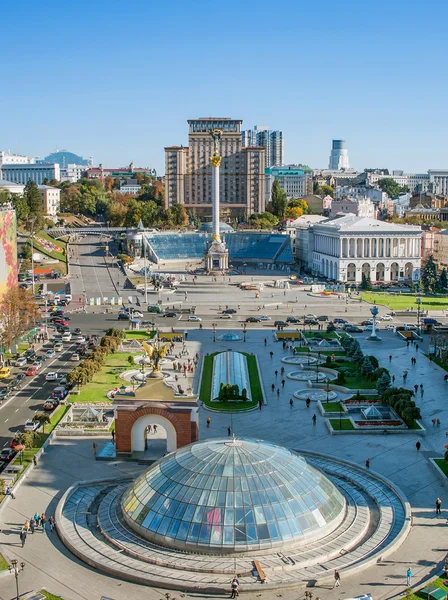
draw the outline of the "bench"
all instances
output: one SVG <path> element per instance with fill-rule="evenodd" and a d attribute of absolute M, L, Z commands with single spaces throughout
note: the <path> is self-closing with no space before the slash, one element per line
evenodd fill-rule
<path fill-rule="evenodd" d="M 20 465 L 15 465 L 13 464 L 6 467 L 5 467 L 3 472 L 8 473 L 18 473 L 24 468 Z"/>
<path fill-rule="evenodd" d="M 260 562 L 257 560 L 253 560 L 253 563 L 256 571 L 261 582 L 264 583 L 266 580 L 266 576 L 263 569 L 262 568 Z"/>

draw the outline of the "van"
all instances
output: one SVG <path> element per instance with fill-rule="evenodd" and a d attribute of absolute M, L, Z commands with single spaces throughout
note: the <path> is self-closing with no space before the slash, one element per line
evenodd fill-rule
<path fill-rule="evenodd" d="M 147 309 L 148 312 L 153 313 L 161 313 L 162 311 L 161 307 L 158 305 L 149 305 Z"/>
<path fill-rule="evenodd" d="M 64 399 L 68 394 L 68 392 L 64 386 L 59 386 L 54 389 L 52 393 L 52 398 L 57 399 L 60 401 Z"/>

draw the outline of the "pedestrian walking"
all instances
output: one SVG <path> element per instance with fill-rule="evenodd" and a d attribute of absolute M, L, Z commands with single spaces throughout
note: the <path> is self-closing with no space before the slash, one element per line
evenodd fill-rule
<path fill-rule="evenodd" d="M 285 369 L 282 365 L 281 369 L 280 374 L 281 372 L 282 377 L 285 371 Z"/>
<path fill-rule="evenodd" d="M 283 389 L 285 385 L 285 381 L 283 378 L 281 382 Z"/>
<path fill-rule="evenodd" d="M 234 577 L 231 583 L 231 598 L 236 598 L 239 594 L 238 587 L 239 589 L 239 582 L 237 578 L 235 577 Z"/>
<path fill-rule="evenodd" d="M 268 339 L 264 338 L 264 343 L 265 347 L 267 344 L 267 340 Z"/>
<path fill-rule="evenodd" d="M 232 435 L 231 434 L 231 426 L 229 425 L 227 429 L 228 429 L 228 436 Z"/>
<path fill-rule="evenodd" d="M 29 523 L 30 527 L 31 534 L 35 534 L 34 533 L 36 527 L 36 523 L 34 519 L 35 518 L 32 518 Z"/>
<path fill-rule="evenodd" d="M 207 427 L 209 427 L 211 422 L 211 418 L 209 416 L 206 421 L 207 425 Z"/>
<path fill-rule="evenodd" d="M 97 453 L 97 446 L 95 442 L 94 443 L 93 441 L 92 446 L 94 457 L 96 457 Z"/>
<path fill-rule="evenodd" d="M 26 542 L 27 535 L 27 531 L 22 529 L 20 532 L 21 547 L 23 548 Z"/>
<path fill-rule="evenodd" d="M 294 401 L 293 403 L 293 398 L 290 398 L 289 403 L 291 408 L 293 407 Z"/>
<path fill-rule="evenodd" d="M 424 389 L 422 388 L 420 389 L 421 397 L 422 399 L 424 395 Z"/>
<path fill-rule="evenodd" d="M 415 384 L 414 386 L 415 394 L 417 394 L 418 390 L 418 384 Z"/>
<path fill-rule="evenodd" d="M 279 398 L 280 394 L 280 388 L 277 388 L 277 398 Z"/>
<path fill-rule="evenodd" d="M 335 587 L 339 587 L 341 584 L 341 580 L 340 575 L 338 570 L 335 570 L 334 573 L 334 581 L 333 590 Z"/>
<path fill-rule="evenodd" d="M 51 515 L 48 520 L 49 522 L 50 531 L 53 532 L 55 523 L 54 517 Z"/>
<path fill-rule="evenodd" d="M 273 351 L 270 351 L 270 357 L 272 360 L 273 356 Z"/>
<path fill-rule="evenodd" d="M 158 433 L 157 432 L 157 426 L 155 423 L 153 426 L 154 434 Z"/>
<path fill-rule="evenodd" d="M 33 463 L 34 467 L 37 467 L 37 459 L 35 455 L 33 457 Z"/>
<path fill-rule="evenodd" d="M 415 346 L 416 351 L 418 351 L 419 347 L 419 346 L 417 343 Z"/>
<path fill-rule="evenodd" d="M 311 403 L 309 396 L 306 400 L 306 408 L 309 408 L 310 406 L 310 401 Z"/>
<path fill-rule="evenodd" d="M 260 399 L 258 403 L 259 405 L 259 410 L 262 410 L 263 401 Z"/>
<path fill-rule="evenodd" d="M 413 573 L 410 567 L 409 567 L 407 571 L 406 576 L 407 587 L 411 587 L 411 581 L 413 574 Z"/>
<path fill-rule="evenodd" d="M 370 458 L 367 458 L 365 462 L 365 465 L 368 470 L 370 467 Z"/>
<path fill-rule="evenodd" d="M 36 523 L 36 527 L 39 527 L 40 525 L 40 521 L 41 517 L 39 513 L 36 512 L 34 516 L 34 519 Z"/>
<path fill-rule="evenodd" d="M 392 360 L 392 355 L 389 355 L 389 362 L 393 361 Z"/>
<path fill-rule="evenodd" d="M 273 382 L 271 386 L 272 392 L 273 394 L 275 390 L 275 385 Z"/>
<path fill-rule="evenodd" d="M 316 425 L 316 420 L 317 418 L 315 413 L 314 413 L 312 418 L 312 422 L 313 426 Z"/>
<path fill-rule="evenodd" d="M 278 375 L 278 370 L 275 370 L 274 372 L 276 379 Z"/>
<path fill-rule="evenodd" d="M 416 450 L 419 451 L 421 447 L 421 442 L 418 440 L 415 445 L 416 446 Z"/>
<path fill-rule="evenodd" d="M 403 374 L 403 383 L 405 383 L 406 379 L 408 374 L 406 370 Z"/>
<path fill-rule="evenodd" d="M 40 518 L 41 523 L 42 527 L 42 531 L 45 532 L 47 519 L 45 513 L 42 513 L 41 517 Z"/>
<path fill-rule="evenodd" d="M 392 379 L 392 384 L 396 383 L 395 382 L 395 377 L 393 374 Z"/>
<path fill-rule="evenodd" d="M 435 504 L 436 512 L 436 516 L 441 514 L 441 508 L 442 502 L 440 498 L 438 497 L 436 500 Z"/>
<path fill-rule="evenodd" d="M 441 423 L 439 418 L 438 417 L 436 421 L 437 427 L 441 427 L 440 426 Z"/>

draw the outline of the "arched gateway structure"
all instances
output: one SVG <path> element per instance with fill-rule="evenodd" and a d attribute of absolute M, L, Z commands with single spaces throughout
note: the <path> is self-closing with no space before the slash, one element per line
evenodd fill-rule
<path fill-rule="evenodd" d="M 167 435 L 167 451 L 170 452 L 188 444 L 198 441 L 198 417 L 196 404 L 177 402 L 169 403 L 151 402 L 147 401 L 143 403 L 127 405 L 120 405 L 116 407 L 115 436 L 116 450 L 117 454 L 130 453 L 137 451 L 143 451 L 145 447 L 145 431 L 148 426 L 155 424 L 164 428 Z"/>

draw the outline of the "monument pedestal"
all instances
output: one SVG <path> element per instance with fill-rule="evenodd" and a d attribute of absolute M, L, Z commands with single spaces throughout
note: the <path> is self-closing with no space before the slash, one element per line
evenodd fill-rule
<path fill-rule="evenodd" d="M 220 240 L 213 240 L 205 255 L 205 267 L 207 271 L 212 271 L 217 270 L 222 271 L 228 269 L 228 251 L 224 243 Z"/>

